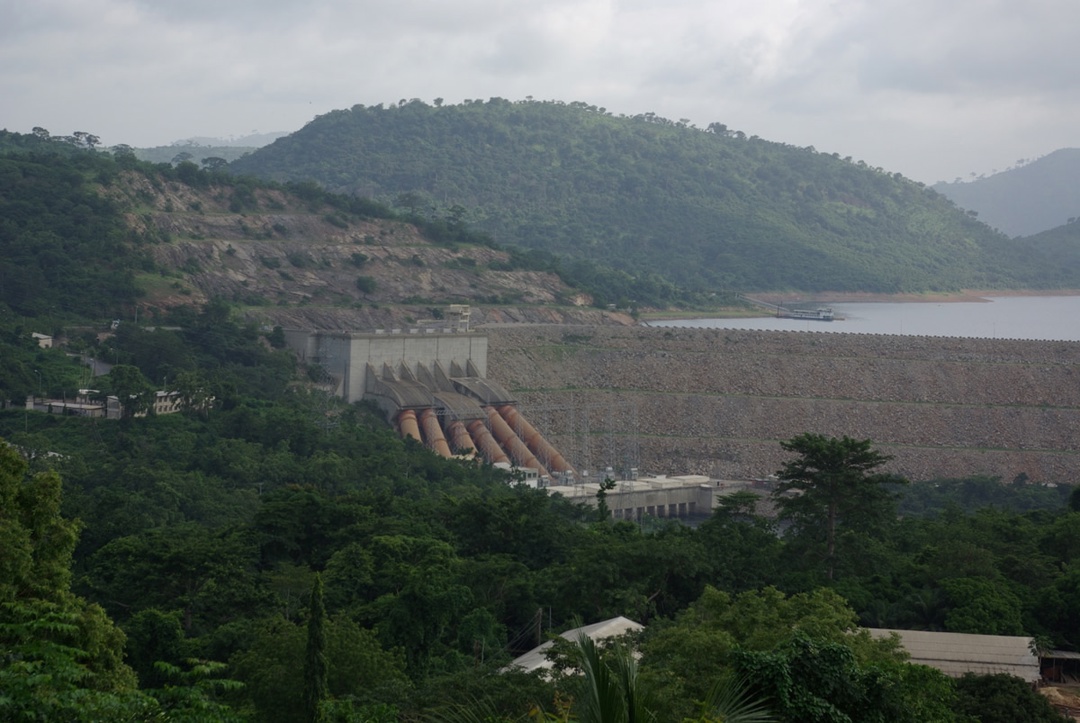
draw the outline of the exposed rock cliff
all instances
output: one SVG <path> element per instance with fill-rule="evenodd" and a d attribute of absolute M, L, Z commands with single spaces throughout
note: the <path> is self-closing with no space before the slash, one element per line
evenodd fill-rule
<path fill-rule="evenodd" d="M 438 316 L 445 304 L 460 303 L 473 305 L 475 322 L 631 324 L 629 316 L 591 309 L 588 297 L 565 285 L 554 273 L 510 269 L 508 253 L 482 245 L 438 245 L 425 238 L 413 225 L 395 220 L 360 217 L 274 189 L 239 190 L 229 186 L 195 186 L 127 172 L 104 192 L 129 210 L 126 219 L 154 263 L 156 273 L 143 274 L 138 281 L 146 294 L 141 304 L 146 311 L 222 298 L 240 304 L 250 318 L 266 324 L 331 329 L 366 329 L 405 326 Z"/>

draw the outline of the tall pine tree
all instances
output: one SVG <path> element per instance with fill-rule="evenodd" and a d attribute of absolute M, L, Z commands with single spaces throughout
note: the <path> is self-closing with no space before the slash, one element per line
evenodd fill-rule
<path fill-rule="evenodd" d="M 327 635 L 325 625 L 325 610 L 323 598 L 323 587 L 320 576 L 316 575 L 311 594 L 307 627 L 308 634 L 304 666 L 304 701 L 305 721 L 315 723 L 323 719 L 320 713 L 323 702 L 329 697 L 328 680 Z"/>

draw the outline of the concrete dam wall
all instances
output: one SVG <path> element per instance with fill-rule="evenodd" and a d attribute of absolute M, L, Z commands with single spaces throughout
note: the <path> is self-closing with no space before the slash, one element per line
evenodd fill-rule
<path fill-rule="evenodd" d="M 571 437 L 592 434 L 593 466 L 614 463 L 598 458 L 598 430 L 633 439 L 642 473 L 707 474 L 721 478 L 756 478 L 775 472 L 786 457 L 778 442 L 804 432 L 872 439 L 879 449 L 895 457 L 888 468 L 913 480 L 981 474 L 1010 480 L 1022 473 L 1038 483 L 1080 482 L 1080 343 L 845 334 L 822 332 L 775 332 L 634 327 L 537 326 L 485 328 L 489 338 L 488 375 L 515 395 L 521 409 L 561 451 L 575 450 L 583 443 Z"/>

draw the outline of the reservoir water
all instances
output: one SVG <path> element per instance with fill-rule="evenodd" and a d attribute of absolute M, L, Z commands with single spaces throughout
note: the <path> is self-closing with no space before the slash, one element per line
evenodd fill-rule
<path fill-rule="evenodd" d="M 1080 341 L 1080 296 L 1038 296 L 1034 297 L 987 297 L 986 302 L 844 303 L 828 304 L 839 319 L 831 322 L 767 317 L 743 319 L 705 318 L 698 319 L 650 321 L 649 326 L 670 327 L 805 331 L 923 336 L 933 336 Z"/>

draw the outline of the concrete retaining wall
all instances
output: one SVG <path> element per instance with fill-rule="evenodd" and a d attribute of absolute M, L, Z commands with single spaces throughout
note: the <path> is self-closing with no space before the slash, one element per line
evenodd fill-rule
<path fill-rule="evenodd" d="M 1022 472 L 1038 482 L 1080 482 L 1080 349 L 1079 343 L 861 335 L 832 333 L 600 327 L 491 327 L 485 330 L 490 339 L 489 375 L 515 393 L 526 416 L 547 406 L 573 404 L 589 410 L 629 399 L 636 406 L 640 465 L 647 473 L 702 473 L 724 478 L 760 477 L 776 471 L 785 457 L 777 442 L 805 432 L 872 439 L 880 449 L 895 456 L 890 468 L 913 479 L 987 474 L 1009 480 Z M 557 417 L 544 432 L 559 449 L 575 447 L 573 441 L 560 438 Z M 590 428 L 600 430 L 604 421 L 599 419 Z"/>

